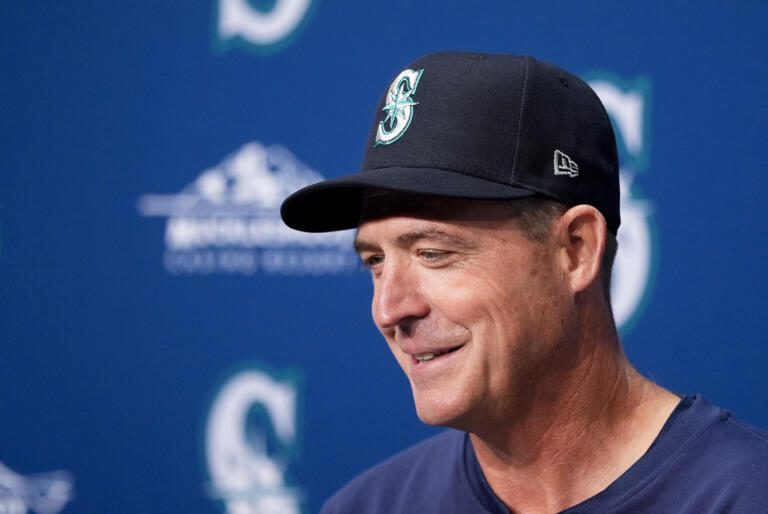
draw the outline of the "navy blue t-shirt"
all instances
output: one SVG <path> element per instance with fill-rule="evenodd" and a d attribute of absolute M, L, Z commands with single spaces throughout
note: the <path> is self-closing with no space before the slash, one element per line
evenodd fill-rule
<path fill-rule="evenodd" d="M 768 513 L 768 433 L 734 419 L 729 412 L 713 406 L 699 396 L 690 396 L 682 399 L 647 452 L 629 469 L 602 492 L 564 511 L 569 514 L 599 513 Z M 329 499 L 323 507 L 322 514 L 395 514 L 399 513 L 434 514 L 509 513 L 508 509 L 495 495 L 484 478 L 468 435 L 460 431 L 448 430 L 401 453 L 360 475 Z"/>

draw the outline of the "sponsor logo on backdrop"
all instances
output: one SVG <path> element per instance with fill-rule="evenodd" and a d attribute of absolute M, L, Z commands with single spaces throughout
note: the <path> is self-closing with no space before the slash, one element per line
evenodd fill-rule
<path fill-rule="evenodd" d="M 218 0 L 216 4 L 217 12 L 216 30 L 220 44 L 228 46 L 232 43 L 245 45 L 253 49 L 268 52 L 279 50 L 288 43 L 296 36 L 311 14 L 313 0 L 262 0 L 258 1 L 250 0 Z"/>
<path fill-rule="evenodd" d="M 73 497 L 72 475 L 65 471 L 56 471 L 24 476 L 17 473 L 0 463 L 0 514 L 24 514 L 30 511 L 37 514 L 55 514 L 62 511 L 64 507 Z"/>
<path fill-rule="evenodd" d="M 222 502 L 226 512 L 241 514 L 300 514 L 304 495 L 300 488 L 292 484 L 288 472 L 289 465 L 298 453 L 300 381 L 297 377 L 268 371 L 261 365 L 240 370 L 229 376 L 218 388 L 209 407 L 204 437 L 205 455 L 209 481 L 206 488 L 211 498 Z"/>
<path fill-rule="evenodd" d="M 621 224 L 617 236 L 619 247 L 614 266 L 611 291 L 613 312 L 618 328 L 625 333 L 641 313 L 648 296 L 654 273 L 655 254 L 652 219 L 653 215 L 652 205 L 634 185 L 638 174 L 646 170 L 649 151 L 648 131 L 649 87 L 643 79 L 628 83 L 606 74 L 593 74 L 588 82 L 600 98 L 612 120 L 619 150 L 620 163 L 621 213 Z"/>
<path fill-rule="evenodd" d="M 249 142 L 217 165 L 202 172 L 178 194 L 166 195 L 151 194 L 142 196 L 138 203 L 139 212 L 146 216 L 166 217 L 164 267 L 171 274 L 238 274 L 251 275 L 257 272 L 292 275 L 318 275 L 359 270 L 359 261 L 352 247 L 353 231 L 312 234 L 293 230 L 284 225 L 278 212 L 283 198 L 301 187 L 322 180 L 322 176 L 302 163 L 286 148 L 276 145 L 266 146 L 258 142 Z"/>

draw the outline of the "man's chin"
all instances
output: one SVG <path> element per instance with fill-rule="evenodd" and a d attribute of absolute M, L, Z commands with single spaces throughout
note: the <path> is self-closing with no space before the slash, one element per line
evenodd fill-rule
<path fill-rule="evenodd" d="M 416 399 L 415 404 L 417 415 L 422 422 L 428 425 L 439 427 L 449 427 L 464 430 L 463 426 L 466 424 L 461 421 L 466 418 L 466 414 L 463 409 L 456 405 L 444 402 L 428 401 L 424 399 Z"/>

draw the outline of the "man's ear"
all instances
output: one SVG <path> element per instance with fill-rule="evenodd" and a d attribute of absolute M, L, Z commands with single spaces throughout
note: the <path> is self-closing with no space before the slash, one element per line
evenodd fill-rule
<path fill-rule="evenodd" d="M 599 279 L 600 267 L 606 243 L 606 233 L 607 229 L 605 219 L 597 209 L 589 205 L 577 205 L 568 210 L 556 223 L 554 230 L 560 246 L 560 261 L 565 277 L 569 280 L 571 289 L 575 293 L 583 291 Z"/>

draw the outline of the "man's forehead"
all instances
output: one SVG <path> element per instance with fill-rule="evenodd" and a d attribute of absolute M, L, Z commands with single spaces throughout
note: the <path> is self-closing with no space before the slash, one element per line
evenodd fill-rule
<path fill-rule="evenodd" d="M 519 212 L 514 200 L 489 200 L 467 199 L 409 193 L 369 188 L 364 193 L 361 211 L 360 224 L 372 220 L 397 216 L 407 216 L 425 219 L 452 221 L 470 221 L 501 220 L 515 218 Z"/>

